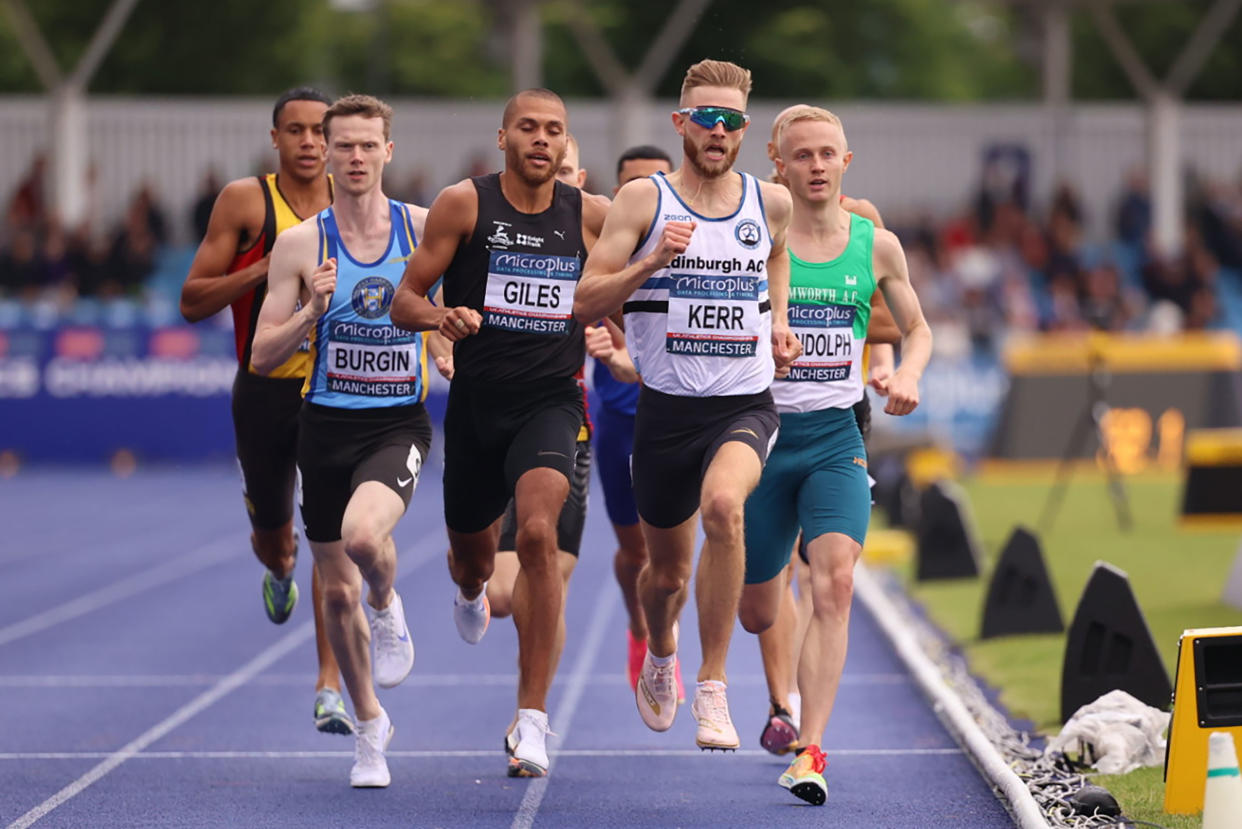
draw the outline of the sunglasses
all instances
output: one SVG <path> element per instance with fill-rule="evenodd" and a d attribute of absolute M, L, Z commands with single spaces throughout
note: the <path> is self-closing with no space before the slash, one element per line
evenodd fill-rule
<path fill-rule="evenodd" d="M 739 130 L 748 124 L 750 117 L 745 113 L 731 108 L 715 106 L 701 106 L 678 109 L 677 112 L 688 117 L 690 121 L 706 129 L 713 129 L 717 123 L 721 123 L 726 131 L 730 132 Z"/>

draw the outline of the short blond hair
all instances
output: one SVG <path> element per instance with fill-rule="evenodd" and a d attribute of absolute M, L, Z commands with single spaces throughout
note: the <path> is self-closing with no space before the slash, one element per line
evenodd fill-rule
<path fill-rule="evenodd" d="M 384 141 L 389 140 L 393 113 L 393 108 L 383 101 L 373 96 L 362 94 L 350 94 L 335 101 L 325 112 L 323 119 L 323 128 L 325 137 L 329 136 L 330 125 L 332 118 L 357 115 L 367 118 L 382 118 Z"/>
<path fill-rule="evenodd" d="M 752 87 L 751 72 L 731 62 L 705 59 L 688 68 L 681 89 L 681 97 L 683 101 L 688 91 L 697 87 L 710 87 L 735 88 L 742 92 L 744 106 Z"/>
<path fill-rule="evenodd" d="M 842 120 L 834 113 L 826 109 L 810 105 L 794 105 L 780 112 L 772 125 L 772 136 L 767 148 L 769 159 L 774 162 L 780 157 L 780 142 L 789 126 L 800 121 L 815 121 L 824 122 L 837 126 L 845 137 Z M 788 182 L 774 169 L 769 180 L 787 186 Z"/>

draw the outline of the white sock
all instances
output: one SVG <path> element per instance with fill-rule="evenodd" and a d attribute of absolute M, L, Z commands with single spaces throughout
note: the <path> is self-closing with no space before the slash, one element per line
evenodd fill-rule
<path fill-rule="evenodd" d="M 665 657 L 660 657 L 650 653 L 650 658 L 653 665 L 663 668 L 672 665 L 676 656 L 675 653 Z"/>

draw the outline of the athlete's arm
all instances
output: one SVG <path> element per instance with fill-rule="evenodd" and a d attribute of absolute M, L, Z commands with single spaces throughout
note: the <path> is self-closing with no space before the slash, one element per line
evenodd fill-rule
<path fill-rule="evenodd" d="M 326 311 L 336 284 L 336 262 L 331 258 L 317 268 L 315 264 L 318 241 L 318 230 L 314 220 L 308 220 L 280 234 L 272 251 L 266 296 L 258 318 L 251 353 L 252 366 L 259 374 L 268 374 L 295 353 L 321 315 Z M 310 287 L 308 299 L 300 308 L 296 307 L 305 283 Z"/>
<path fill-rule="evenodd" d="M 656 183 L 644 178 L 629 182 L 621 188 L 607 213 L 599 238 L 592 249 L 575 292 L 574 316 L 581 324 L 591 324 L 617 310 L 649 276 L 668 265 L 674 257 L 686 250 L 695 225 L 687 222 L 666 222 L 659 245 L 653 252 L 634 264 L 627 263 L 650 225 L 659 203 Z"/>
<path fill-rule="evenodd" d="M 893 345 L 885 343 L 870 344 L 869 371 L 868 382 L 883 396 L 887 396 L 888 383 L 894 372 L 895 366 L 895 351 Z"/>
<path fill-rule="evenodd" d="M 437 329 L 448 339 L 454 342 L 478 331 L 482 319 L 478 311 L 464 306 L 452 308 L 436 307 L 427 298 L 427 293 L 448 268 L 461 245 L 473 231 L 478 211 L 477 193 L 472 182 L 464 180 L 441 191 L 426 214 L 421 241 L 407 265 L 391 306 L 391 319 L 397 326 L 416 331 Z"/>
<path fill-rule="evenodd" d="M 269 256 L 264 257 L 233 273 L 227 273 L 228 266 L 244 244 L 258 244 L 255 228 L 261 229 L 263 224 L 264 202 L 261 186 L 255 177 L 231 181 L 218 195 L 213 207 L 205 235 L 198 248 L 182 288 L 180 303 L 181 314 L 188 322 L 197 322 L 218 312 L 262 282 L 268 270 Z"/>
<path fill-rule="evenodd" d="M 425 333 L 427 348 L 439 373 L 447 380 L 452 380 L 455 370 L 453 352 L 453 344 L 436 331 L 432 330 Z M 436 290 L 434 302 L 438 305 L 443 305 L 443 286 Z"/>
<path fill-rule="evenodd" d="M 792 363 L 800 354 L 802 349 L 800 341 L 790 331 L 787 314 L 790 276 L 790 263 L 786 235 L 792 211 L 792 200 L 786 187 L 759 181 L 769 230 L 772 240 L 772 246 L 766 266 L 771 309 L 773 357 L 778 371 Z"/>
<path fill-rule="evenodd" d="M 586 352 L 595 359 L 603 363 L 614 378 L 620 382 L 633 383 L 639 381 L 639 376 L 627 349 L 624 334 L 610 319 L 606 318 L 600 326 L 586 326 L 585 331 Z"/>
<path fill-rule="evenodd" d="M 898 239 L 891 231 L 877 228 L 873 246 L 873 269 L 879 285 L 902 331 L 902 363 L 884 385 L 876 388 L 889 396 L 884 412 L 894 415 L 908 414 L 917 407 L 919 400 L 918 383 L 930 359 L 932 347 L 932 334 L 923 314 L 919 301 L 911 286 L 904 252 Z"/>

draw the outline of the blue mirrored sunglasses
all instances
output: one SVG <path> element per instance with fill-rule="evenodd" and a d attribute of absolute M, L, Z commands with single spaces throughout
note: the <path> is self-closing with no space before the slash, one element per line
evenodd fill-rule
<path fill-rule="evenodd" d="M 746 113 L 731 108 L 714 106 L 700 106 L 678 109 L 677 112 L 686 116 L 694 123 L 706 129 L 713 129 L 717 123 L 721 123 L 727 131 L 736 131 L 747 125 L 750 119 Z"/>

